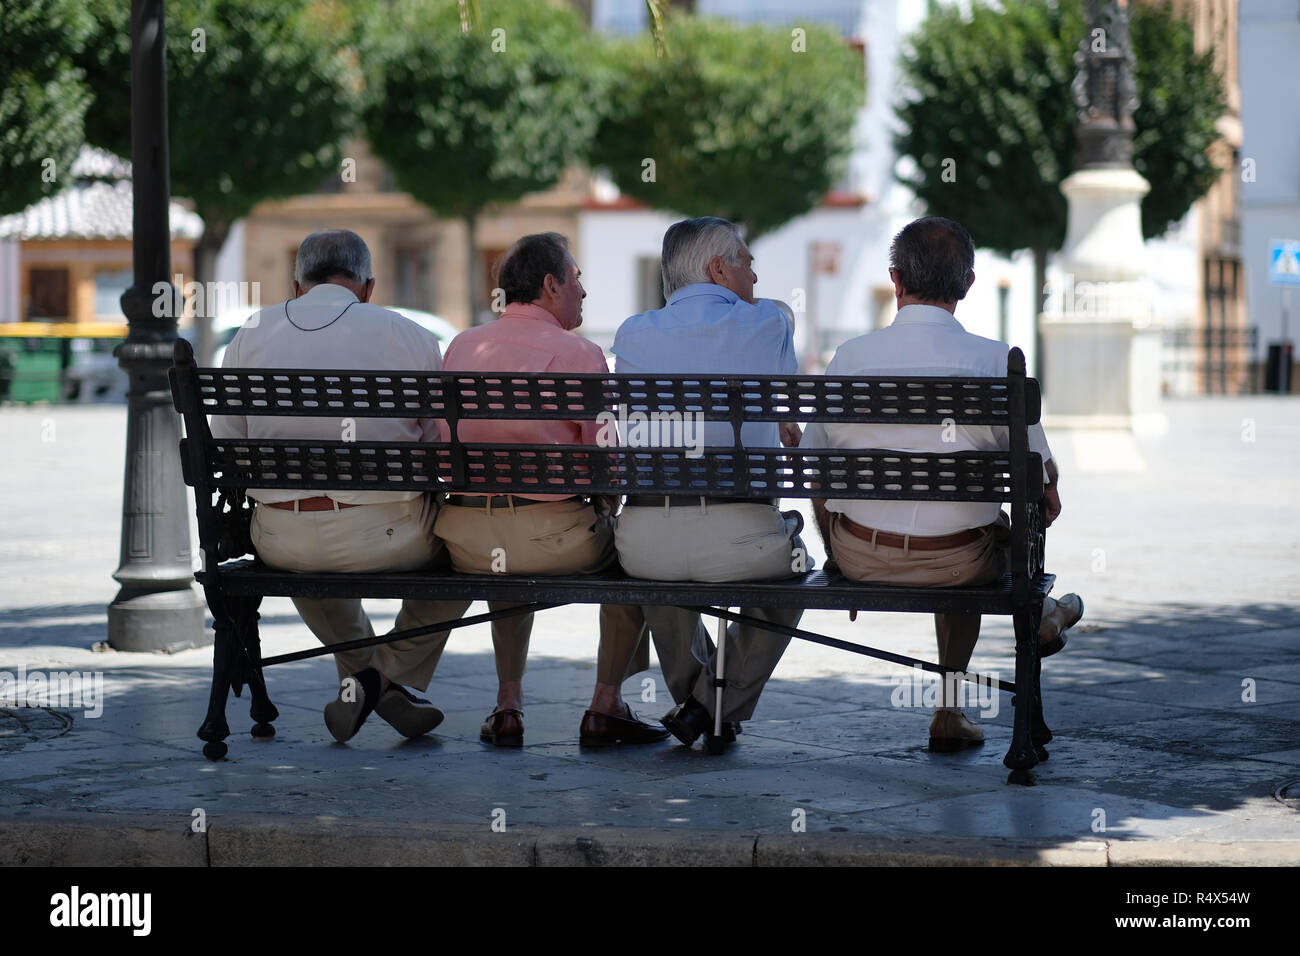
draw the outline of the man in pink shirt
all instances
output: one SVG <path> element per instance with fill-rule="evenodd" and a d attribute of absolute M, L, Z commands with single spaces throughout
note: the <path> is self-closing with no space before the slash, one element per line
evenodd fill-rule
<path fill-rule="evenodd" d="M 448 346 L 443 365 L 444 371 L 609 373 L 601 348 L 572 331 L 581 324 L 584 293 L 577 266 L 562 235 L 549 233 L 523 236 L 505 253 L 497 277 L 508 305 L 495 322 L 461 332 Z M 617 499 L 540 493 L 524 495 L 451 494 L 438 515 L 434 533 L 445 542 L 455 570 L 469 573 L 576 574 L 605 570 L 617 561 L 612 532 L 598 512 L 614 510 Z M 638 606 L 602 606 L 596 690 L 580 727 L 580 743 L 586 746 L 653 742 L 665 739 L 668 732 L 640 722 L 621 699 L 621 685 L 643 634 L 644 619 Z M 530 615 L 496 621 L 493 630 L 499 685 L 497 707 L 482 725 L 481 739 L 500 746 L 522 746 L 522 684 L 532 620 Z M 597 421 L 463 420 L 459 425 L 459 439 L 467 443 L 595 445 L 599 428 Z"/>

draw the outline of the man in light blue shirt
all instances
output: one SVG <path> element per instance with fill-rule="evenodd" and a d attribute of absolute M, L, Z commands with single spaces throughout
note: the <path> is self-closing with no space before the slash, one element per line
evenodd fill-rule
<path fill-rule="evenodd" d="M 629 317 L 618 330 L 612 347 L 618 373 L 797 374 L 792 318 L 787 306 L 772 300 L 755 300 L 753 259 L 734 223 L 709 217 L 678 222 L 665 233 L 661 265 L 667 306 Z M 797 514 L 783 515 L 773 502 L 722 497 L 632 496 L 618 520 L 616 543 L 623 569 L 632 576 L 655 580 L 714 582 L 784 578 L 804 569 Z M 663 724 L 688 746 L 714 726 L 714 649 L 696 611 L 648 605 L 645 610 L 665 678 L 677 706 L 663 718 Z M 761 692 L 791 638 L 760 629 L 732 624 L 728 630 L 723 705 L 723 744 L 732 741 L 739 722 L 750 718 Z M 667 435 L 623 436 L 628 445 L 733 446 L 733 431 L 728 423 L 707 423 L 701 435 L 685 442 Z M 742 426 L 742 443 L 750 448 L 798 445 L 800 429 L 793 423 L 748 423 Z M 792 628 L 798 623 L 802 609 L 742 609 L 744 613 Z"/>

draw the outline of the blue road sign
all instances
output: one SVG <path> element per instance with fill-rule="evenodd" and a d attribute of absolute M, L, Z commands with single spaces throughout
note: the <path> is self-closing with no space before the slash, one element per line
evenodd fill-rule
<path fill-rule="evenodd" d="M 1269 279 L 1273 284 L 1293 286 L 1300 286 L 1300 240 L 1274 240 L 1270 247 Z"/>

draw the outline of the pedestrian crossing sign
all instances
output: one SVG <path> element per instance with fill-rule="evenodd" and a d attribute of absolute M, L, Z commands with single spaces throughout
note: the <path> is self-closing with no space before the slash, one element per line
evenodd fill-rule
<path fill-rule="evenodd" d="M 1269 277 L 1272 284 L 1300 286 L 1300 240 L 1275 240 L 1271 243 Z"/>

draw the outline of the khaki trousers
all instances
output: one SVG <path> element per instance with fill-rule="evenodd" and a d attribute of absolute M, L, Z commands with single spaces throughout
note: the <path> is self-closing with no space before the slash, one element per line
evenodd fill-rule
<path fill-rule="evenodd" d="M 786 578 L 795 574 L 793 548 L 802 546 L 796 535 L 797 521 L 785 518 L 775 506 L 759 503 L 701 504 L 626 507 L 617 519 L 616 543 L 621 564 L 629 575 L 651 580 L 719 582 Z M 642 609 L 649 625 L 669 691 L 678 704 L 692 696 L 714 716 L 716 695 L 714 688 L 716 650 L 697 612 L 674 607 L 646 606 Z M 791 639 L 747 624 L 728 624 L 724 671 L 723 721 L 744 721 L 751 717 L 763 689 Z M 742 608 L 742 613 L 788 627 L 796 627 L 803 609 Z"/>
<path fill-rule="evenodd" d="M 415 570 L 446 556 L 431 534 L 437 508 L 425 495 L 408 501 L 363 505 L 332 511 L 296 513 L 260 505 L 255 508 L 251 524 L 251 538 L 259 558 L 270 567 L 290 571 L 327 571 L 350 572 Z M 450 632 L 445 631 L 384 645 L 334 654 L 340 679 L 372 666 L 397 684 L 427 689 Z M 360 599 L 293 599 L 294 605 L 313 634 L 326 646 L 375 636 Z M 394 629 L 399 630 L 459 619 L 472 602 L 457 600 L 425 601 L 405 600 L 397 616 Z"/>
<path fill-rule="evenodd" d="M 615 558 L 612 534 L 607 524 L 598 520 L 594 507 L 581 499 L 535 502 L 506 495 L 484 507 L 444 505 L 438 516 L 434 532 L 446 544 L 454 570 L 466 573 L 530 575 L 570 575 L 602 571 L 613 565 Z M 597 658 L 597 682 L 620 685 L 625 677 L 649 666 L 635 659 L 647 629 L 640 607 L 605 605 L 600 610 L 600 639 Z M 518 681 L 524 674 L 532 622 L 532 615 L 514 619 L 523 622 L 519 627 L 493 634 L 499 682 Z M 508 603 L 492 603 L 493 609 L 515 606 Z"/>
<path fill-rule="evenodd" d="M 981 529 L 983 533 L 978 540 L 952 548 L 919 551 L 876 544 L 853 535 L 845 529 L 841 515 L 831 512 L 831 546 L 835 560 L 844 576 L 854 581 L 928 587 L 978 586 L 992 583 L 1001 578 L 1008 568 L 1009 522 L 1005 514 L 999 515 L 999 520 Z M 982 615 L 978 613 L 936 613 L 934 617 L 940 664 L 965 671 L 979 636 Z M 944 682 L 944 707 L 955 703 L 946 699 L 950 684 Z"/>

